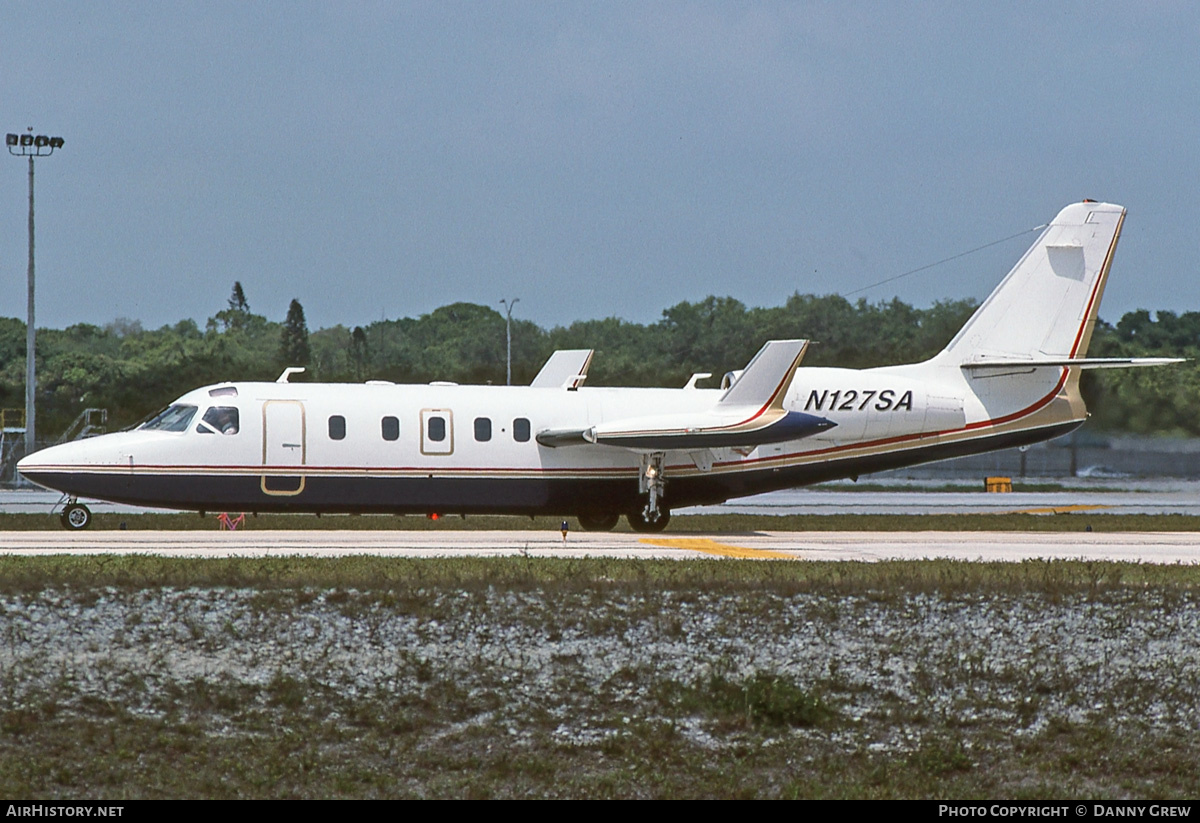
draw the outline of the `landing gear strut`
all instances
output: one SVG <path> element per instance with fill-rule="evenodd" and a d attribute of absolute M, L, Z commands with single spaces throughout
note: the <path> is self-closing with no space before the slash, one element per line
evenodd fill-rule
<path fill-rule="evenodd" d="M 655 452 L 642 455 L 641 470 L 639 477 L 639 492 L 647 495 L 647 503 L 640 511 L 636 510 L 627 515 L 628 522 L 635 531 L 646 532 L 660 532 L 665 528 L 670 516 L 668 508 L 660 503 L 660 499 L 665 495 L 665 483 L 664 470 L 665 452 Z"/>
<path fill-rule="evenodd" d="M 60 516 L 63 526 L 71 530 L 80 530 L 85 529 L 92 523 L 92 514 L 86 505 L 80 504 L 74 498 L 69 499 Z"/>

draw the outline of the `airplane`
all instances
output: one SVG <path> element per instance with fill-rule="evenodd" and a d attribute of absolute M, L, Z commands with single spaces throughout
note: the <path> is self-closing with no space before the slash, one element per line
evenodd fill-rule
<path fill-rule="evenodd" d="M 726 374 L 719 389 L 697 388 L 697 374 L 682 388 L 585 388 L 592 350 L 567 350 L 553 354 L 529 386 L 429 385 L 292 383 L 290 366 L 276 382 L 225 382 L 188 392 L 138 428 L 47 448 L 21 459 L 17 468 L 28 480 L 66 495 L 61 522 L 70 529 L 87 528 L 93 517 L 78 497 L 181 510 L 333 513 L 574 515 L 585 530 L 611 530 L 623 514 L 634 531 L 659 532 L 667 526 L 672 508 L 721 503 L 729 499 L 1047 440 L 1075 430 L 1088 416 L 1078 388 L 1082 369 L 1164 365 L 1176 358 L 1088 358 L 1086 354 L 1125 215 L 1122 206 L 1085 200 L 1064 208 L 941 352 L 922 363 L 864 369 L 800 367 L 808 340 L 769 340 L 744 369 Z"/>

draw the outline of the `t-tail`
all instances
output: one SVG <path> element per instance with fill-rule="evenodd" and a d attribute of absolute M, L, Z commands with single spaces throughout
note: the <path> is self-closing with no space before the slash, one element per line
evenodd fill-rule
<path fill-rule="evenodd" d="M 997 374 L 1010 370 L 1027 371 L 1031 367 L 1118 368 L 1179 362 L 1168 358 L 1086 358 L 1126 212 L 1122 206 L 1085 200 L 1062 209 L 1027 252 L 933 362 L 939 365 L 955 365 L 975 374 Z"/>
<path fill-rule="evenodd" d="M 947 435 L 949 439 L 1002 436 L 995 443 L 1009 445 L 1052 437 L 1079 425 L 1088 416 L 1078 386 L 1082 369 L 1138 367 L 1180 362 L 1173 358 L 1089 358 L 1087 354 L 1126 212 L 1120 205 L 1087 201 L 1067 206 L 1047 225 L 1041 235 L 939 355 L 916 368 L 945 382 L 967 381 L 967 428 Z"/>

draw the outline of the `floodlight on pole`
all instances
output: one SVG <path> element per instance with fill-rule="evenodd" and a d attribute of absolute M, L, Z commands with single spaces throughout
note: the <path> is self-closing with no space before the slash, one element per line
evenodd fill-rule
<path fill-rule="evenodd" d="M 506 307 L 506 341 L 507 345 L 506 368 L 506 385 L 512 386 L 512 381 L 511 356 L 512 352 L 511 337 L 511 317 L 514 304 L 519 302 L 519 298 L 512 298 L 511 300 L 502 298 L 499 302 Z"/>
<path fill-rule="evenodd" d="M 25 134 L 6 134 L 6 144 L 10 155 L 28 158 L 28 177 L 29 183 L 28 206 L 28 258 L 27 281 L 27 336 L 25 430 L 25 451 L 27 455 L 35 451 L 35 398 L 36 384 L 35 361 L 36 343 L 35 322 L 34 189 L 34 158 L 49 156 L 64 145 L 64 138 L 33 134 L 30 126 Z"/>

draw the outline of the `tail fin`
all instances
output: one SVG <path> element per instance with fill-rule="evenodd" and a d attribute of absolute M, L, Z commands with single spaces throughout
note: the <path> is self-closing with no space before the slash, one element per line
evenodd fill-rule
<path fill-rule="evenodd" d="M 1085 357 L 1096 320 L 1097 313 L 1126 211 L 1118 205 L 1087 201 L 1065 207 L 935 360 L 959 365 L 995 361 L 1035 361 Z"/>

